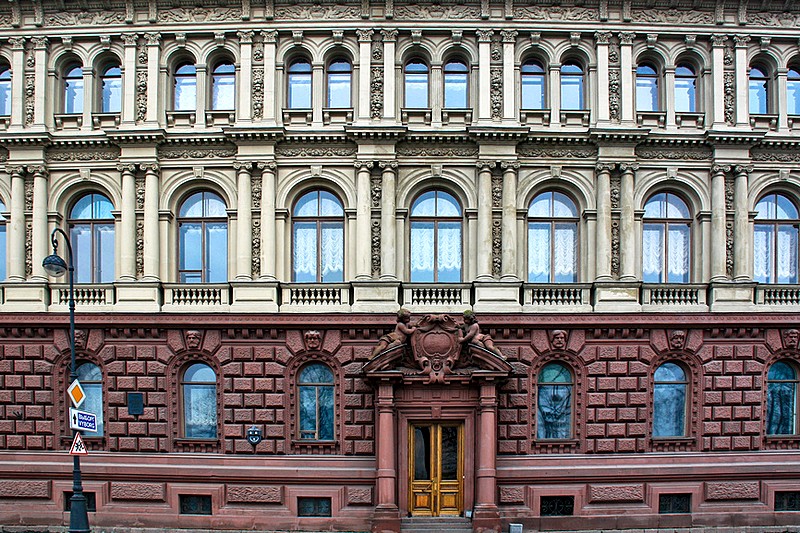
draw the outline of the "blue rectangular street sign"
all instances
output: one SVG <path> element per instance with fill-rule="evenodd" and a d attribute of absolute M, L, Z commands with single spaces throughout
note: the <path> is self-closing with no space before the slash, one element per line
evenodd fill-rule
<path fill-rule="evenodd" d="M 71 407 L 69 410 L 70 424 L 71 429 L 75 429 L 83 431 L 93 432 L 97 432 L 97 418 L 95 414 L 90 412 L 80 411 Z"/>

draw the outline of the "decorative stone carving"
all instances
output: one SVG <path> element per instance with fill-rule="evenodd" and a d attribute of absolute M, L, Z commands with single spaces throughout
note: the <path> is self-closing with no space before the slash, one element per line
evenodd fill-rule
<path fill-rule="evenodd" d="M 30 175 L 26 175 L 24 179 L 24 186 L 25 208 L 26 211 L 31 211 L 33 203 L 33 177 Z M 19 167 L 23 170 L 20 172 L 24 173 L 25 171 L 24 167 Z"/>
<path fill-rule="evenodd" d="M 787 28 L 795 28 L 800 27 L 800 16 L 789 12 L 782 12 L 778 13 L 774 12 L 759 12 L 755 13 L 748 13 L 745 18 L 747 25 L 772 26 L 777 26 Z"/>
<path fill-rule="evenodd" d="M 734 208 L 734 180 L 733 176 L 725 176 L 725 203 L 727 211 L 732 211 Z"/>
<path fill-rule="evenodd" d="M 118 159 L 120 154 L 120 149 L 115 147 L 104 149 L 84 149 L 80 148 L 62 149 L 48 149 L 45 154 L 45 161 L 50 162 L 79 161 L 113 161 Z"/>
<path fill-rule="evenodd" d="M 383 112 L 383 68 L 379 67 L 373 67 L 371 70 L 370 109 L 370 116 L 374 119 L 381 119 Z"/>
<path fill-rule="evenodd" d="M 492 222 L 492 272 L 495 277 L 499 277 L 502 272 L 502 220 L 496 217 Z"/>
<path fill-rule="evenodd" d="M 696 9 L 673 9 L 650 9 L 636 10 L 632 11 L 631 16 L 632 21 L 637 22 L 663 24 L 709 25 L 714 24 L 714 14 L 710 12 L 700 11 Z"/>
<path fill-rule="evenodd" d="M 145 186 L 145 181 L 144 177 L 135 177 L 136 210 L 141 210 L 144 208 Z"/>
<path fill-rule="evenodd" d="M 503 96 L 503 68 L 492 68 L 491 71 L 490 92 L 491 108 L 491 117 L 498 120 L 502 118 Z"/>
<path fill-rule="evenodd" d="M 137 220 L 136 227 L 136 274 L 137 278 L 141 278 L 143 274 L 144 228 L 144 224 L 142 220 Z M 142 194 L 142 207 L 139 207 L 138 188 L 137 191 L 137 209 L 143 209 L 143 191 Z M 142 186 L 142 192 L 144 189 Z"/>
<path fill-rule="evenodd" d="M 126 13 L 123 11 L 90 11 L 72 12 L 58 11 L 60 12 L 48 13 L 44 18 L 43 25 L 57 27 L 96 26 L 102 26 L 126 24 Z"/>
<path fill-rule="evenodd" d="M 84 329 L 75 329 L 74 334 L 74 339 L 75 349 L 82 350 L 86 349 L 87 340 L 88 336 L 88 332 Z"/>
<path fill-rule="evenodd" d="M 611 43 L 612 33 L 608 31 L 599 31 L 594 34 L 597 45 L 608 45 Z"/>
<path fill-rule="evenodd" d="M 502 176 L 498 175 L 493 175 L 491 180 L 492 194 L 492 208 L 502 208 Z"/>
<path fill-rule="evenodd" d="M 566 330 L 557 329 L 559 330 L 552 330 L 549 335 L 550 345 L 552 350 L 557 350 L 561 351 L 566 350 L 568 342 L 568 334 Z"/>
<path fill-rule="evenodd" d="M 620 71 L 616 69 L 609 69 L 609 117 L 611 121 L 619 123 L 621 119 L 621 96 L 620 75 Z"/>
<path fill-rule="evenodd" d="M 724 72 L 724 106 L 725 122 L 731 126 L 735 125 L 734 107 L 735 97 L 734 74 L 733 72 Z"/>
<path fill-rule="evenodd" d="M 407 141 L 402 141 L 396 145 L 396 154 L 403 156 L 421 156 L 444 157 L 475 157 L 480 153 L 476 144 L 467 142 L 459 143 L 431 143 Z"/>
<path fill-rule="evenodd" d="M 264 104 L 264 68 L 253 68 L 252 89 L 252 115 L 255 120 L 260 120 L 263 118 Z"/>
<path fill-rule="evenodd" d="M 311 145 L 304 143 L 295 143 L 287 142 L 276 145 L 275 150 L 276 155 L 287 157 L 347 157 L 354 156 L 357 152 L 357 146 L 351 143 L 333 144 L 326 145 L 324 144 L 317 144 Z"/>
<path fill-rule="evenodd" d="M 800 330 L 792 328 L 791 329 L 787 329 L 782 332 L 782 337 L 783 347 L 786 349 L 798 349 L 798 343 L 800 340 Z"/>
<path fill-rule="evenodd" d="M 140 123 L 145 121 L 147 112 L 147 95 L 148 75 L 146 71 L 141 70 L 137 72 L 136 85 L 136 122 Z"/>
<path fill-rule="evenodd" d="M 371 208 L 380 208 L 381 204 L 382 186 L 382 177 L 379 175 L 372 175 L 371 178 L 370 188 L 371 190 Z"/>
<path fill-rule="evenodd" d="M 733 242 L 734 238 L 734 225 L 732 221 L 727 221 L 725 226 L 726 236 L 726 273 L 729 278 L 733 278 L 734 258 Z"/>
<path fill-rule="evenodd" d="M 515 19 L 530 20 L 549 20 L 558 21 L 562 20 L 575 21 L 599 21 L 600 17 L 599 10 L 579 7 L 568 7 L 552 6 L 548 7 L 536 5 L 528 6 L 518 6 L 513 9 L 513 14 Z"/>
<path fill-rule="evenodd" d="M 197 350 L 201 347 L 202 341 L 202 332 L 199 330 L 187 330 L 184 334 L 186 348 L 190 350 Z"/>
<path fill-rule="evenodd" d="M 620 55 L 619 45 L 612 41 L 609 47 L 609 63 L 612 65 L 619 65 L 620 59 Z"/>
<path fill-rule="evenodd" d="M 227 146 L 219 148 L 199 147 L 182 147 L 178 148 L 166 147 L 158 149 L 158 155 L 160 159 L 193 159 L 216 158 L 226 158 L 235 156 L 237 152 L 236 148 Z"/>
<path fill-rule="evenodd" d="M 560 159 L 569 158 L 587 159 L 596 157 L 597 153 L 597 148 L 592 145 L 566 145 L 551 143 L 545 143 L 532 142 L 518 144 L 517 153 L 520 156 L 538 158 L 556 158 Z"/>
<path fill-rule="evenodd" d="M 261 274 L 261 264 L 260 260 L 261 256 L 261 226 L 260 219 L 253 218 L 251 227 L 252 243 L 251 274 L 253 279 L 258 278 Z M 260 200 L 260 194 L 259 196 L 259 202 Z"/>
<path fill-rule="evenodd" d="M 501 30 L 500 33 L 501 39 L 503 43 L 516 43 L 518 32 L 515 30 Z"/>
<path fill-rule="evenodd" d="M 428 19 L 441 20 L 475 20 L 479 19 L 481 14 L 480 8 L 469 5 L 431 5 L 410 4 L 395 6 L 394 13 L 395 19 L 403 19 L 424 20 Z"/>
<path fill-rule="evenodd" d="M 382 336 L 379 340 L 378 344 L 373 348 L 372 358 L 384 351 L 406 345 L 409 336 L 416 331 L 416 327 L 410 326 L 411 314 L 409 310 L 402 308 L 397 311 L 397 322 L 395 328 L 392 332 Z"/>
<path fill-rule="evenodd" d="M 612 175 L 610 179 L 610 197 L 611 205 L 612 209 L 620 209 L 621 179 L 620 175 Z"/>
<path fill-rule="evenodd" d="M 27 222 L 25 230 L 26 230 L 25 251 L 25 269 L 26 277 L 30 277 L 33 271 L 32 266 L 32 232 L 33 226 L 31 222 Z"/>
<path fill-rule="evenodd" d="M 611 224 L 611 273 L 614 278 L 619 278 L 620 274 L 620 266 L 621 262 L 620 255 L 620 225 L 619 220 L 613 220 Z"/>
<path fill-rule="evenodd" d="M 795 162 L 800 160 L 800 150 L 782 150 L 769 146 L 757 146 L 750 149 L 751 159 L 755 161 Z"/>
<path fill-rule="evenodd" d="M 638 145 L 635 150 L 636 155 L 642 159 L 680 160 L 711 160 L 713 156 L 713 152 L 711 148 L 707 146 L 688 147 L 680 148 L 665 147 L 654 145 Z"/>
<path fill-rule="evenodd" d="M 264 58 L 264 54 L 263 45 L 254 43 L 253 52 L 253 59 L 254 63 L 258 63 L 259 64 L 263 62 Z"/>
<path fill-rule="evenodd" d="M 381 223 L 380 219 L 372 219 L 371 224 L 371 263 L 372 275 L 376 277 L 380 276 L 381 270 Z"/>
<path fill-rule="evenodd" d="M 261 195 L 262 191 L 261 186 L 261 177 L 251 175 L 251 204 L 253 209 L 259 209 L 261 204 Z"/>
<path fill-rule="evenodd" d="M 686 331 L 681 329 L 677 329 L 670 332 L 669 337 L 669 346 L 671 350 L 683 350 L 685 345 Z"/>
<path fill-rule="evenodd" d="M 157 22 L 161 23 L 182 22 L 186 22 L 190 23 L 195 22 L 236 21 L 242 19 L 242 13 L 241 8 L 235 7 L 230 8 L 216 7 L 212 8 L 196 7 L 192 8 L 172 7 L 169 9 L 159 10 L 157 16 Z"/>
<path fill-rule="evenodd" d="M 28 126 L 32 125 L 34 120 L 35 92 L 35 78 L 34 74 L 26 74 L 25 79 L 25 125 Z"/>
<path fill-rule="evenodd" d="M 372 46 L 372 61 L 379 62 L 383 60 L 383 43 L 380 41 L 373 41 Z"/>
<path fill-rule="evenodd" d="M 494 34 L 491 39 L 490 56 L 492 62 L 498 62 L 502 61 L 502 49 L 499 36 Z"/>
<path fill-rule="evenodd" d="M 303 333 L 304 344 L 306 351 L 319 351 L 322 345 L 322 336 L 319 330 L 308 330 Z"/>
<path fill-rule="evenodd" d="M 305 20 L 330 20 L 357 19 L 361 18 L 361 6 L 334 4 L 330 5 L 310 4 L 305 5 L 298 5 L 276 6 L 274 19 Z"/>

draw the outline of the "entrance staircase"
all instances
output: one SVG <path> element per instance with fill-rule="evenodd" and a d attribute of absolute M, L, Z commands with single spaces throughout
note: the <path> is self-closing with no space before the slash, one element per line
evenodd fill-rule
<path fill-rule="evenodd" d="M 472 523 L 470 519 L 458 517 L 414 517 L 401 519 L 401 527 L 400 529 L 402 533 L 472 533 Z"/>

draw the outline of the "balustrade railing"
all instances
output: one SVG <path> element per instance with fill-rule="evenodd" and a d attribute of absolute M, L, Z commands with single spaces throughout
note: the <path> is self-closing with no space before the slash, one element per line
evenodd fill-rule
<path fill-rule="evenodd" d="M 707 306 L 707 286 L 700 284 L 660 284 L 658 285 L 643 285 L 642 290 L 642 304 L 653 306 Z"/>
<path fill-rule="evenodd" d="M 403 305 L 410 306 L 427 306 L 436 307 L 467 306 L 471 304 L 471 284 L 405 284 L 403 287 Z"/>
<path fill-rule="evenodd" d="M 526 284 L 523 289 L 524 293 L 524 305 L 528 306 L 543 307 L 570 307 L 586 305 L 590 304 L 590 298 L 591 284 L 547 284 L 543 285 L 539 284 L 534 285 L 530 284 Z"/>
<path fill-rule="evenodd" d="M 282 300 L 282 306 L 300 307 L 304 308 L 323 307 L 333 307 L 350 306 L 350 285 L 346 283 L 328 284 L 305 284 L 297 283 L 295 284 L 285 284 L 281 286 Z"/>
<path fill-rule="evenodd" d="M 164 284 L 164 302 L 165 306 L 183 307 L 200 307 L 230 305 L 230 286 L 227 284 Z"/>
<path fill-rule="evenodd" d="M 756 289 L 756 304 L 775 306 L 789 306 L 800 305 L 800 285 L 759 285 Z"/>
<path fill-rule="evenodd" d="M 113 284 L 76 284 L 74 287 L 74 297 L 76 306 L 96 306 L 113 305 L 115 302 Z M 69 286 L 66 284 L 50 284 L 52 305 L 59 305 L 68 306 L 69 302 Z"/>

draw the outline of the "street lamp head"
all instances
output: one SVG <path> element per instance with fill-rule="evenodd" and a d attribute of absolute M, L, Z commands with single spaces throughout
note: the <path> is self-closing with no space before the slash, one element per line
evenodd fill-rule
<path fill-rule="evenodd" d="M 56 254 L 53 254 L 48 256 L 43 260 L 42 265 L 45 271 L 53 277 L 61 277 L 66 272 L 68 268 L 65 260 Z"/>

